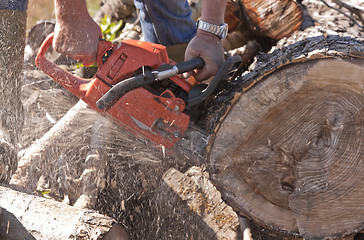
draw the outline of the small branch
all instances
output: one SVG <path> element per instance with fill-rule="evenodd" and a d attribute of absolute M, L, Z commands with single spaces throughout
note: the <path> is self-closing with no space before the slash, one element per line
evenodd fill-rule
<path fill-rule="evenodd" d="M 124 39 L 134 30 L 135 30 L 135 28 L 139 23 L 139 18 L 137 18 L 134 23 L 130 24 L 132 25 L 127 28 L 129 29 L 125 29 L 125 31 L 120 34 L 120 36 L 113 41 L 116 42 L 120 42 Z"/>
<path fill-rule="evenodd" d="M 243 235 L 243 240 L 255 240 L 252 237 L 250 226 L 250 222 L 247 218 L 240 216 L 239 215 L 240 227 L 241 231 Z"/>
<path fill-rule="evenodd" d="M 347 9 L 353 13 L 358 16 L 359 20 L 364 24 L 364 17 L 363 19 L 362 15 L 364 12 L 364 10 L 354 6 L 348 5 L 350 4 L 345 3 L 340 0 L 331 0 L 338 5 Z"/>
<path fill-rule="evenodd" d="M 326 6 L 335 10 L 341 13 L 345 16 L 352 20 L 354 23 L 355 24 L 357 25 L 364 30 L 364 26 L 360 24 L 352 17 L 347 14 L 341 10 L 330 5 L 325 1 L 323 0 L 320 1 L 323 2 Z"/>

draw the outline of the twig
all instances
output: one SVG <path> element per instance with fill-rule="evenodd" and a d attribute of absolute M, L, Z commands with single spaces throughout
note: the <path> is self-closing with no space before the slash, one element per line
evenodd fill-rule
<path fill-rule="evenodd" d="M 323 2 L 326 6 L 335 10 L 341 13 L 345 16 L 352 20 L 354 23 L 355 24 L 357 25 L 364 30 L 364 26 L 363 26 L 357 22 L 354 18 L 350 16 L 341 10 L 334 7 L 328 4 L 326 1 L 322 0 L 320 1 Z"/>
<path fill-rule="evenodd" d="M 138 25 L 140 20 L 139 21 L 139 16 L 129 29 L 122 33 L 119 37 L 114 40 L 115 42 L 119 42 L 123 40 L 126 36 L 134 30 L 135 26 L 137 26 Z"/>
<path fill-rule="evenodd" d="M 364 24 L 364 17 L 363 19 L 362 15 L 364 12 L 364 10 L 354 6 L 348 5 L 350 4 L 345 3 L 340 0 L 331 0 L 338 5 L 347 9 L 353 13 L 358 16 L 359 20 Z"/>
<path fill-rule="evenodd" d="M 243 235 L 243 240 L 255 240 L 252 237 L 250 226 L 250 222 L 247 218 L 240 216 L 239 215 L 240 229 Z"/>

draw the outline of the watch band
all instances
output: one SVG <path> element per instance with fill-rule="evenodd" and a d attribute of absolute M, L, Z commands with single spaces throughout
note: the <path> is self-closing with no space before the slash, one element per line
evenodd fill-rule
<path fill-rule="evenodd" d="M 227 35 L 228 31 L 228 25 L 225 23 L 221 25 L 217 25 L 206 22 L 202 20 L 198 20 L 197 23 L 197 28 L 211 33 L 217 35 L 220 39 L 224 39 Z"/>

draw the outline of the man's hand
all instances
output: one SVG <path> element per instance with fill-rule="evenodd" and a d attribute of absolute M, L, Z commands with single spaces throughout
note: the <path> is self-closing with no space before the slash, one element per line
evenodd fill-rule
<path fill-rule="evenodd" d="M 201 57 L 205 62 L 204 67 L 196 72 L 194 76 L 197 81 L 203 81 L 216 74 L 220 67 L 224 61 L 224 51 L 221 40 L 215 35 L 199 29 L 196 35 L 190 42 L 187 47 L 185 56 L 185 60 L 189 60 L 195 57 Z"/>
<path fill-rule="evenodd" d="M 199 56 L 205 61 L 205 66 L 201 69 L 194 75 L 197 81 L 203 81 L 216 74 L 220 67 L 224 61 L 224 51 L 222 43 L 218 36 L 208 32 L 199 29 L 196 35 L 190 42 L 186 50 L 185 59 L 186 60 Z M 224 16 L 226 4 L 227 0 L 202 0 L 201 18 L 200 19 L 209 23 L 217 25 L 220 25 L 224 23 Z"/>
<path fill-rule="evenodd" d="M 88 13 L 85 0 L 55 0 L 55 8 L 56 20 L 55 33 L 53 42 L 53 46 L 55 50 L 83 63 L 86 67 L 95 62 L 96 58 L 98 44 L 102 35 L 100 27 L 94 21 Z"/>

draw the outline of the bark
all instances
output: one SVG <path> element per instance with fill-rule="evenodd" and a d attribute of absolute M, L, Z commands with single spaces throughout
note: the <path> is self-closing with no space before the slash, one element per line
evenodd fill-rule
<path fill-rule="evenodd" d="M 179 195 L 183 201 L 185 201 L 191 210 L 201 217 L 201 220 L 205 222 L 215 233 L 217 239 L 237 239 L 237 230 L 239 226 L 239 220 L 237 215 L 226 203 L 221 200 L 221 196 L 220 194 L 208 179 L 208 173 L 203 172 L 201 168 L 194 167 L 191 168 L 184 174 L 175 169 L 170 169 L 164 174 L 163 179 L 173 191 Z"/>

